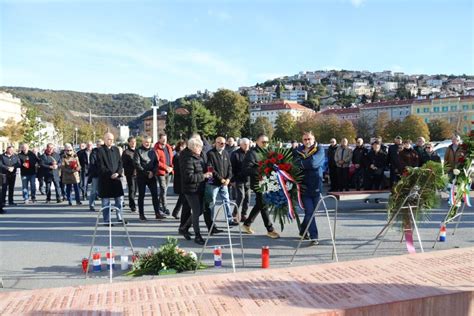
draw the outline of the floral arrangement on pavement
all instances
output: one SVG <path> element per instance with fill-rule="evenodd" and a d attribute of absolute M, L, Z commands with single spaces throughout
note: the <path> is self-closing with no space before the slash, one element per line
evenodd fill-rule
<path fill-rule="evenodd" d="M 128 274 L 133 276 L 152 275 L 160 275 L 173 274 L 182 272 L 195 270 L 197 263 L 197 255 L 191 251 L 186 251 L 178 246 L 178 242 L 176 238 L 172 238 L 168 237 L 165 243 L 157 250 L 153 248 L 144 253 L 141 253 L 133 264 L 132 269 Z M 206 266 L 201 264 L 200 268 L 205 268 Z"/>
<path fill-rule="evenodd" d="M 474 166 L 474 131 L 471 131 L 468 135 L 463 137 L 461 147 L 463 154 L 458 160 L 457 168 L 452 171 L 455 177 L 453 181 L 450 185 L 450 189 L 449 202 L 450 208 L 448 212 L 447 220 L 451 219 L 456 216 L 463 200 L 467 206 L 471 206 L 469 195 L 472 182 L 472 178 Z"/>
<path fill-rule="evenodd" d="M 277 218 L 283 231 L 285 223 L 290 222 L 296 219 L 298 226 L 300 225 L 299 218 L 296 213 L 296 207 L 303 209 L 301 197 L 301 189 L 300 185 L 302 176 L 300 170 L 294 163 L 293 155 L 291 149 L 279 148 L 269 148 L 263 150 L 259 155 L 259 162 L 258 171 L 259 181 L 257 190 L 263 193 L 263 198 L 265 202 L 269 207 L 273 215 L 274 222 Z"/>

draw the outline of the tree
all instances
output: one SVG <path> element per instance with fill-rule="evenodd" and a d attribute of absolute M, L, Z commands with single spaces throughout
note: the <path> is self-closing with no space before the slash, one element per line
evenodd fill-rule
<path fill-rule="evenodd" d="M 380 113 L 374 125 L 374 132 L 375 136 L 383 136 L 385 128 L 386 127 L 389 120 L 389 118 L 388 113 L 384 112 Z"/>
<path fill-rule="evenodd" d="M 380 135 L 381 136 L 385 139 L 391 141 L 397 136 L 402 135 L 402 129 L 403 129 L 402 125 L 402 121 L 398 120 L 389 120 L 384 130 Z"/>
<path fill-rule="evenodd" d="M 357 133 L 357 137 L 363 138 L 367 143 L 373 135 L 373 126 L 367 116 L 362 115 L 355 124 L 356 131 Z"/>
<path fill-rule="evenodd" d="M 320 101 L 318 97 L 316 97 L 304 101 L 303 104 L 305 106 L 312 109 L 317 112 L 320 110 Z"/>
<path fill-rule="evenodd" d="M 244 137 L 251 137 L 251 123 L 250 116 L 248 116 L 246 121 L 242 127 L 241 130 L 241 135 Z"/>
<path fill-rule="evenodd" d="M 283 85 L 279 80 L 277 84 L 275 91 L 277 100 L 278 99 L 281 99 L 281 91 L 282 93 L 285 89 Z"/>
<path fill-rule="evenodd" d="M 176 115 L 175 122 L 176 120 L 176 131 L 177 135 L 182 134 L 190 136 L 194 133 L 198 133 L 204 137 L 216 136 L 217 117 L 210 112 L 202 103 L 196 100 L 193 100 L 189 102 L 187 101 L 183 103 L 183 107 L 189 111 L 189 114 Z"/>
<path fill-rule="evenodd" d="M 21 121 L 19 122 L 16 121 L 12 118 L 8 118 L 5 122 L 3 128 L 0 129 L 0 136 L 5 137 L 7 138 L 10 143 L 16 143 L 21 141 L 23 136 L 23 126 Z"/>
<path fill-rule="evenodd" d="M 29 106 L 26 110 L 22 116 L 22 120 L 21 123 L 23 132 L 23 136 L 22 141 L 34 147 L 41 145 L 43 136 L 39 135 L 39 131 L 44 128 L 44 124 L 41 121 L 37 107 Z"/>
<path fill-rule="evenodd" d="M 454 132 L 455 128 L 446 120 L 442 119 L 433 119 L 428 123 L 428 127 L 430 135 L 430 139 L 433 140 L 439 141 L 443 140 L 448 139 L 451 137 Z"/>
<path fill-rule="evenodd" d="M 256 139 L 259 134 L 266 134 L 270 140 L 272 138 L 274 131 L 274 129 L 271 123 L 268 118 L 264 117 L 258 117 L 255 122 L 251 125 L 251 135 L 253 139 Z"/>
<path fill-rule="evenodd" d="M 168 137 L 170 143 L 174 143 L 179 137 L 176 132 L 175 107 L 170 105 L 167 114 L 166 119 L 166 123 L 165 131 Z"/>
<path fill-rule="evenodd" d="M 415 140 L 419 137 L 423 137 L 427 140 L 431 139 L 428 126 L 420 116 L 414 115 L 410 115 L 405 118 L 401 124 L 401 131 L 400 136 L 405 139 Z"/>
<path fill-rule="evenodd" d="M 311 131 L 314 135 L 316 140 L 320 140 L 320 129 L 319 127 L 321 119 L 320 120 L 320 115 L 313 114 L 313 115 L 305 117 L 303 119 L 296 122 L 295 132 L 297 135 L 301 135 L 306 132 Z"/>
<path fill-rule="evenodd" d="M 236 137 L 240 136 L 240 131 L 249 114 L 249 105 L 247 99 L 236 92 L 226 89 L 219 89 L 205 105 L 218 119 L 217 129 L 217 133 L 224 136 L 227 135 Z"/>
<path fill-rule="evenodd" d="M 296 121 L 293 116 L 289 113 L 279 113 L 275 123 L 275 131 L 273 136 L 277 139 L 281 140 L 282 141 L 290 141 L 296 138 L 295 132 L 296 130 Z"/>
<path fill-rule="evenodd" d="M 347 120 L 341 120 L 340 122 L 340 126 L 338 130 L 338 135 L 337 139 L 339 140 L 343 138 L 347 138 L 349 143 L 354 143 L 357 133 L 356 135 L 356 130 L 353 125 L 351 121 Z"/>

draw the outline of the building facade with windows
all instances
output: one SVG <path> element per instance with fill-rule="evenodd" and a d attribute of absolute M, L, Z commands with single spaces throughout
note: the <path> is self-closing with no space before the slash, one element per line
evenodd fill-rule
<path fill-rule="evenodd" d="M 7 120 L 12 119 L 16 122 L 22 121 L 22 112 L 21 99 L 14 97 L 9 93 L 4 92 L 0 91 L 0 130 L 4 127 Z M 9 139 L 5 137 L 0 137 L 0 149 L 2 153 L 10 143 Z M 19 144 L 12 144 L 16 146 Z"/>
<path fill-rule="evenodd" d="M 251 123 L 254 123 L 258 117 L 266 117 L 271 123 L 274 127 L 277 118 L 280 113 L 289 113 L 297 120 L 301 119 L 304 116 L 311 115 L 315 113 L 314 111 L 299 104 L 297 102 L 285 100 L 282 100 L 269 103 L 251 104 L 250 107 L 250 119 Z"/>
<path fill-rule="evenodd" d="M 428 123 L 434 119 L 442 119 L 446 120 L 454 126 L 455 126 L 459 133 L 466 133 L 470 131 L 472 127 L 472 123 L 474 120 L 474 96 L 462 96 L 458 97 L 454 97 L 418 100 L 413 101 L 412 108 L 412 114 L 415 114 L 423 118 L 426 123 Z"/>
<path fill-rule="evenodd" d="M 388 101 L 378 102 L 367 104 L 360 107 L 360 116 L 375 122 L 379 116 L 383 113 L 387 113 L 388 117 L 388 120 L 403 120 L 407 116 L 411 114 L 411 105 L 414 100 L 395 100 L 393 101 Z"/>

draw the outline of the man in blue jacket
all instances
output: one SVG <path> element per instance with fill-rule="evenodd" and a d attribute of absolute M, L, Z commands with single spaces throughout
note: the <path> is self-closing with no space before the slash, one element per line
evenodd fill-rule
<path fill-rule="evenodd" d="M 315 219 L 310 223 L 311 218 L 322 193 L 322 186 L 323 172 L 322 168 L 324 161 L 324 151 L 321 145 L 316 142 L 312 132 L 305 132 L 303 135 L 303 145 L 297 148 L 294 153 L 296 159 L 303 173 L 303 191 L 302 195 L 303 205 L 305 209 L 305 216 L 302 224 L 300 228 L 300 236 L 302 236 L 308 224 L 309 224 L 309 236 L 304 236 L 305 239 L 311 239 L 313 245 L 318 245 L 318 232 Z"/>

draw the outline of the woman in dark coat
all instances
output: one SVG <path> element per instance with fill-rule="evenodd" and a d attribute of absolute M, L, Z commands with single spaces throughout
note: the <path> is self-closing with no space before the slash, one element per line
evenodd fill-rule
<path fill-rule="evenodd" d="M 387 154 L 382 150 L 379 142 L 375 141 L 372 145 L 372 150 L 368 154 L 367 158 L 368 172 L 369 178 L 367 190 L 381 190 L 383 182 L 385 169 L 387 166 Z M 376 202 L 378 201 L 376 198 Z M 365 201 L 368 202 L 368 200 Z"/>
<path fill-rule="evenodd" d="M 102 205 L 104 222 L 107 226 L 110 219 L 109 214 L 110 199 L 113 198 L 115 201 L 114 205 L 117 210 L 117 214 L 116 214 L 118 222 L 122 222 L 122 210 L 124 193 L 121 180 L 123 174 L 123 170 L 121 156 L 118 147 L 112 145 L 115 137 L 110 133 L 106 133 L 104 136 L 104 145 L 97 150 L 97 163 L 99 178 L 99 184 L 98 193 L 102 200 Z"/>
<path fill-rule="evenodd" d="M 315 142 L 315 138 L 312 132 L 307 132 L 303 134 L 303 145 L 298 147 L 295 151 L 295 157 L 299 165 L 303 172 L 303 181 L 302 181 L 304 188 L 302 195 L 303 204 L 305 209 L 305 216 L 302 224 L 300 228 L 300 236 L 302 236 L 308 224 L 310 225 L 308 232 L 313 244 L 318 244 L 318 232 L 315 219 L 310 223 L 311 218 L 322 193 L 322 186 L 323 172 L 322 167 L 324 163 L 325 154 L 323 147 Z"/>
<path fill-rule="evenodd" d="M 402 171 L 402 172 L 408 167 L 418 167 L 419 165 L 419 157 L 417 152 L 412 148 L 410 140 L 404 140 L 403 143 L 403 148 L 399 153 L 400 166 Z"/>
<path fill-rule="evenodd" d="M 172 216 L 177 219 L 179 219 L 179 212 L 185 207 L 185 203 L 189 209 L 189 205 L 187 205 L 186 199 L 181 189 L 181 176 L 179 162 L 179 156 L 182 150 L 186 149 L 186 144 L 184 140 L 180 140 L 175 147 L 175 153 L 173 157 L 173 161 L 172 161 L 174 173 L 173 182 L 173 187 L 174 193 L 179 196 L 178 200 L 176 203 L 175 207 L 172 212 Z"/>
<path fill-rule="evenodd" d="M 184 225 L 180 229 L 186 239 L 189 239 L 189 235 L 188 230 L 192 223 L 195 234 L 195 242 L 202 245 L 205 242 L 200 233 L 199 222 L 199 218 L 203 211 L 203 202 L 205 185 L 205 181 L 213 176 L 211 172 L 205 172 L 206 168 L 206 162 L 201 154 L 203 147 L 203 143 L 200 139 L 195 137 L 188 140 L 188 147 L 183 150 L 180 154 L 179 162 L 181 175 L 182 184 L 181 188 L 192 211 L 192 216 L 189 217 Z"/>

